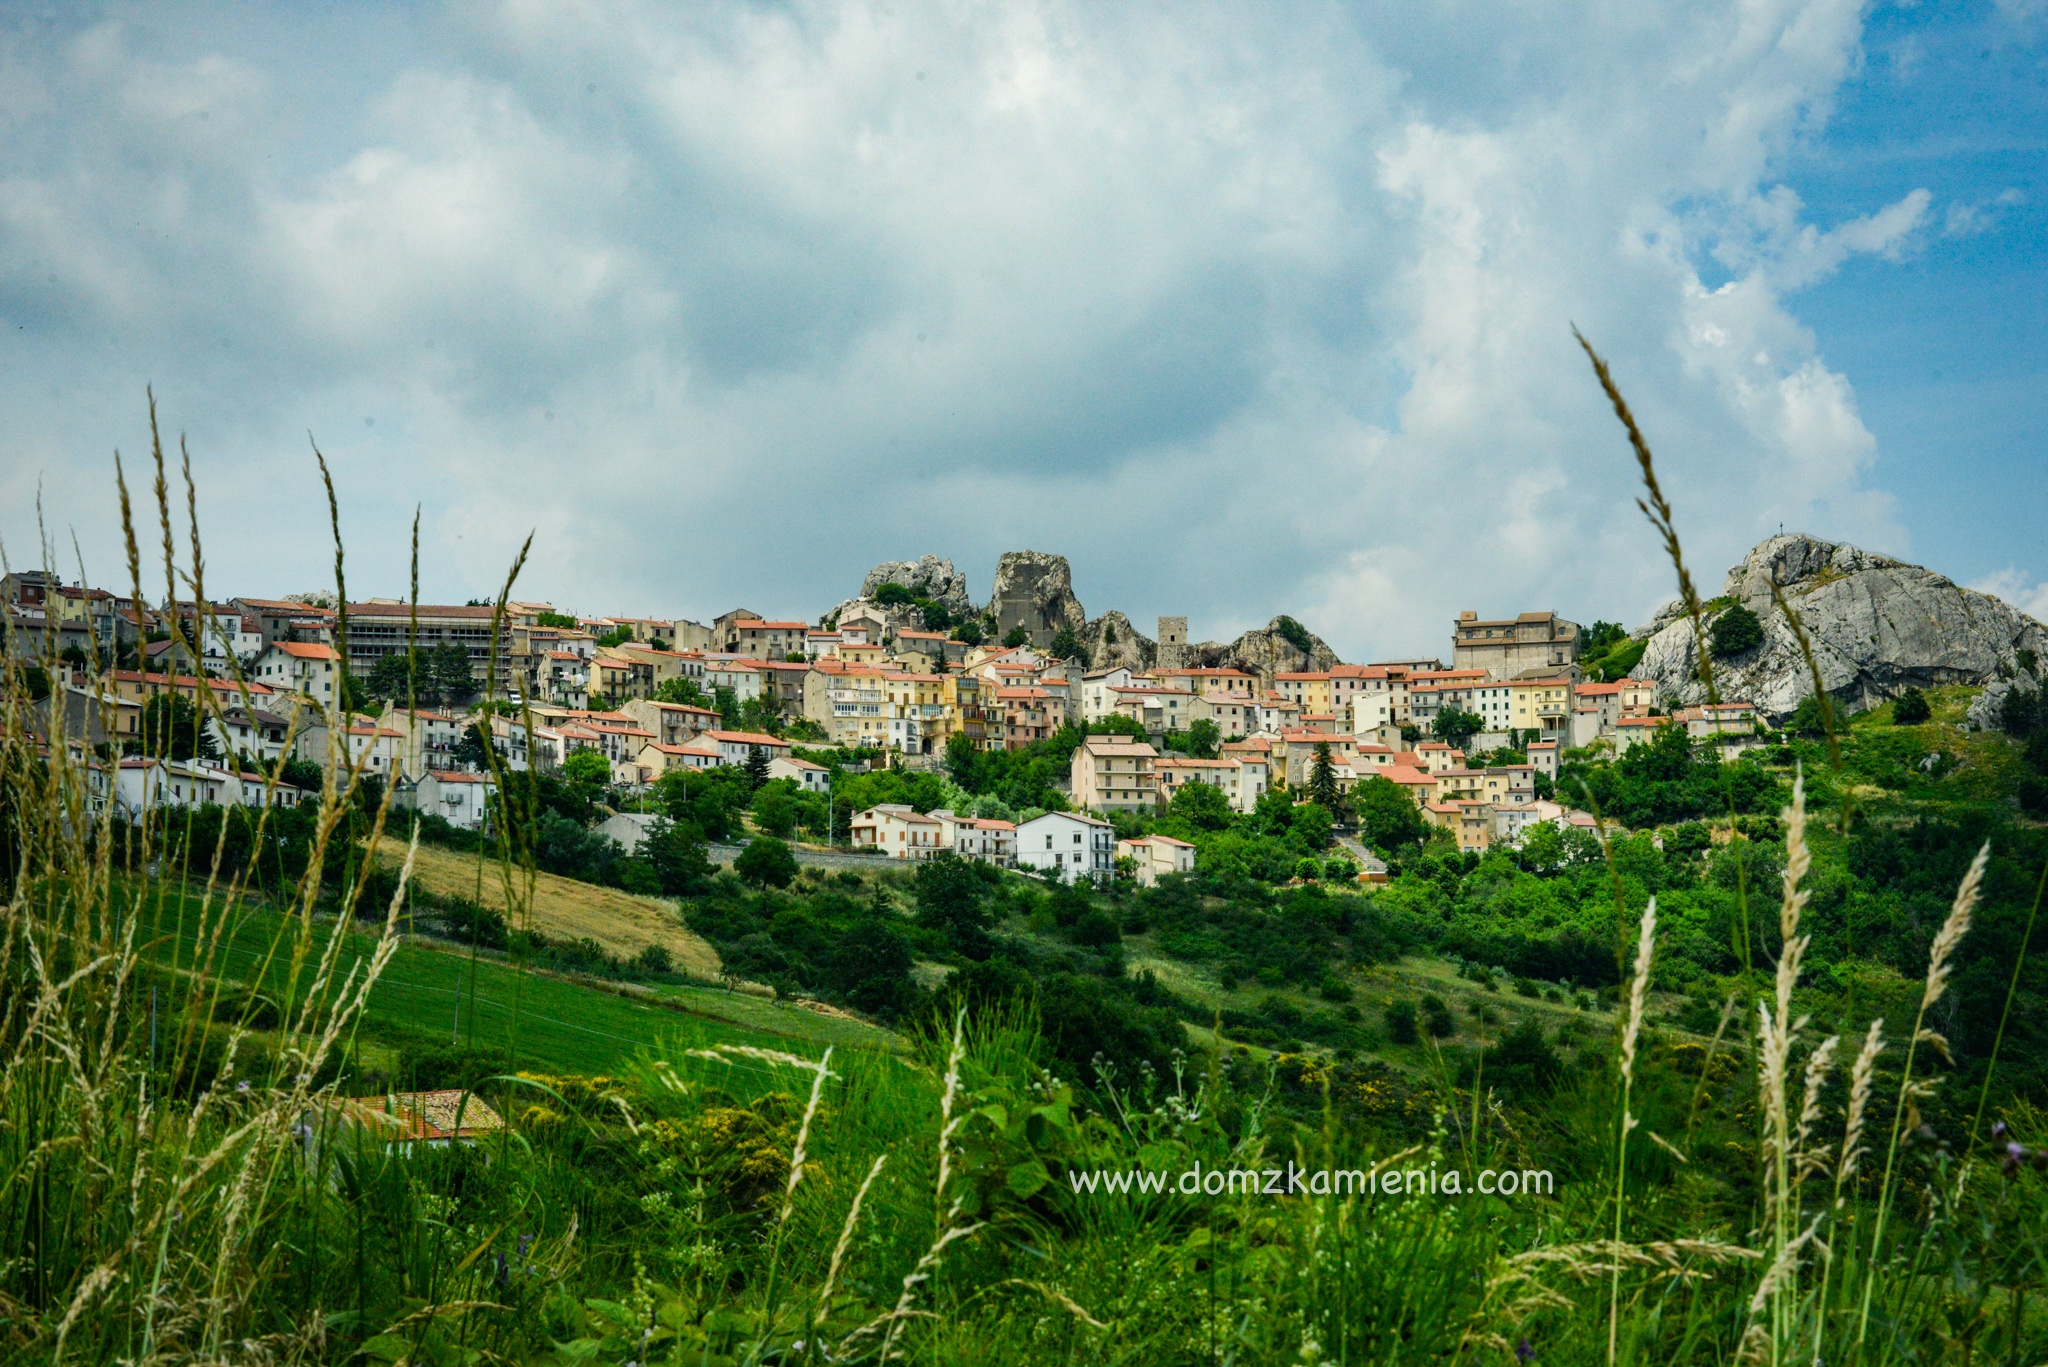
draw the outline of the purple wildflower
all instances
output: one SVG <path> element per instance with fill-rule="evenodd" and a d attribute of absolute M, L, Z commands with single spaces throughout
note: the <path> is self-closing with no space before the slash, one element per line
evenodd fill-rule
<path fill-rule="evenodd" d="M 1523 1337 L 1518 1343 L 1515 1349 L 1515 1357 L 1518 1363 L 1525 1367 L 1535 1360 L 1536 1353 L 1532 1345 L 1527 1337 Z"/>

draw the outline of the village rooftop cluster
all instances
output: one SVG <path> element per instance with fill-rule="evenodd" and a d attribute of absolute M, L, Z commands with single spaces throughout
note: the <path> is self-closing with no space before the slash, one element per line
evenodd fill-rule
<path fill-rule="evenodd" d="M 1467 611 L 1452 624 L 1450 661 L 1419 657 L 1285 673 L 1187 664 L 1183 619 L 1162 619 L 1156 665 L 1099 668 L 1057 657 L 1022 628 L 998 643 L 919 629 L 907 613 L 862 601 L 816 625 L 737 609 L 708 623 L 627 617 L 575 618 L 536 601 L 448 606 L 258 598 L 156 607 L 34 571 L 0 579 L 8 650 L 26 660 L 55 662 L 50 701 L 69 743 L 110 757 L 95 769 L 95 791 L 129 813 L 150 805 L 296 803 L 323 772 L 343 764 L 393 785 L 393 802 L 474 830 L 490 820 L 494 771 L 556 770 L 580 752 L 603 757 L 613 790 L 630 797 L 671 771 L 735 766 L 828 792 L 833 768 L 798 752 L 837 751 L 842 764 L 937 768 L 950 747 L 1021 750 L 1067 727 L 1126 718 L 1123 733 L 1085 735 L 1072 753 L 1066 790 L 1071 809 L 1013 822 L 885 804 L 853 815 L 842 835 L 848 846 L 912 861 L 938 853 L 1098 879 L 1127 857 L 1143 881 L 1193 867 L 1194 846 L 1160 835 L 1119 842 L 1104 813 L 1155 810 L 1186 784 L 1212 784 L 1241 813 L 1274 787 L 1305 795 L 1319 765 L 1343 795 L 1374 777 L 1392 782 L 1466 851 L 1517 841 L 1535 824 L 1590 825 L 1592 818 L 1552 799 L 1562 751 L 1601 745 L 1621 754 L 1672 724 L 1731 753 L 1760 742 L 1756 709 L 1740 701 L 1661 711 L 1656 684 L 1633 678 L 1597 682 L 1580 670 L 1580 627 L 1548 611 L 1489 621 Z M 218 759 L 169 760 L 137 752 L 152 697 L 200 699 Z M 1215 754 L 1198 757 L 1164 745 L 1170 735 L 1213 735 Z M 1495 750 L 1526 756 L 1514 764 L 1479 761 Z"/>

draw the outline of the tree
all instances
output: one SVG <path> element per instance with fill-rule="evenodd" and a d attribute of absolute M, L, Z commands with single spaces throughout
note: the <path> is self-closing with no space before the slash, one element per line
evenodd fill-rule
<path fill-rule="evenodd" d="M 1799 704 L 1787 725 L 1787 729 L 1804 734 L 1817 734 L 1832 729 L 1832 702 L 1821 695 L 1808 695 Z"/>
<path fill-rule="evenodd" d="M 1298 804 L 1294 812 L 1291 828 L 1293 835 L 1304 846 L 1310 849 L 1324 849 L 1331 843 L 1334 820 L 1329 810 L 1314 802 Z"/>
<path fill-rule="evenodd" d="M 666 703 L 711 708 L 712 702 L 693 679 L 673 678 L 664 681 L 656 690 L 655 700 Z"/>
<path fill-rule="evenodd" d="M 423 703 L 437 701 L 432 679 L 421 674 L 417 653 L 406 651 L 386 655 L 378 659 L 365 679 L 365 687 L 374 696 L 401 701 L 410 696 Z"/>
<path fill-rule="evenodd" d="M 751 840 L 735 859 L 733 865 L 734 872 L 745 881 L 758 887 L 785 888 L 797 878 L 798 866 L 794 854 L 784 842 L 771 836 L 762 835 Z"/>
<path fill-rule="evenodd" d="M 1305 655 L 1313 653 L 1315 643 L 1313 637 L 1305 627 L 1290 616 L 1282 615 L 1275 619 L 1272 625 L 1274 632 L 1296 649 Z"/>
<path fill-rule="evenodd" d="M 1314 749 L 1309 790 L 1311 799 L 1326 810 L 1336 813 L 1341 796 L 1328 741 L 1318 741 Z"/>
<path fill-rule="evenodd" d="M 638 855 L 653 869 L 663 894 L 671 896 L 689 895 L 704 889 L 712 875 L 701 834 L 693 824 L 677 823 L 659 817 L 649 825 Z"/>
<path fill-rule="evenodd" d="M 565 777 L 573 784 L 586 789 L 601 789 L 609 783 L 611 772 L 610 762 L 599 751 L 588 749 L 579 749 L 569 754 L 563 761 L 562 770 Z"/>
<path fill-rule="evenodd" d="M 751 808 L 757 826 L 766 834 L 786 839 L 796 829 L 798 810 L 793 791 L 794 785 L 789 779 L 766 783 L 755 793 Z"/>
<path fill-rule="evenodd" d="M 561 629 L 578 629 L 581 623 L 574 615 L 545 610 L 536 614 L 536 625 Z"/>
<path fill-rule="evenodd" d="M 1439 712 L 1433 723 L 1433 731 L 1438 738 L 1455 747 L 1462 747 L 1485 726 L 1484 719 L 1476 714 L 1454 707 L 1447 707 Z"/>
<path fill-rule="evenodd" d="M 1055 659 L 1062 660 L 1079 659 L 1085 664 L 1088 659 L 1088 650 L 1069 625 L 1062 625 L 1054 634 L 1049 647 L 1049 654 Z"/>
<path fill-rule="evenodd" d="M 1207 831 L 1222 831 L 1230 826 L 1234 817 L 1228 798 L 1217 785 L 1191 780 L 1175 790 L 1168 808 L 1171 815 L 1185 820 L 1197 829 Z"/>
<path fill-rule="evenodd" d="M 730 687 L 717 687 L 714 691 L 714 700 L 712 705 L 720 714 L 722 728 L 728 730 L 745 730 L 741 713 L 741 707 L 736 690 Z"/>
<path fill-rule="evenodd" d="M 979 622 L 970 619 L 957 624 L 952 631 L 952 638 L 971 647 L 980 644 L 983 639 L 983 632 Z"/>
<path fill-rule="evenodd" d="M 1762 623 L 1755 613 L 1740 603 L 1728 608 L 1713 619 L 1709 631 L 1711 653 L 1717 658 L 1725 659 L 1745 654 L 1762 644 L 1765 635 Z"/>
<path fill-rule="evenodd" d="M 2041 692 L 2037 689 L 2023 689 L 2015 684 L 2007 694 L 2000 708 L 2000 728 L 2010 736 L 2023 739 L 2033 735 L 2048 719 L 2048 708 L 2043 707 Z"/>
<path fill-rule="evenodd" d="M 1918 725 L 1926 723 L 1931 717 L 1931 708 L 1923 692 L 1917 689 L 1908 689 L 1894 702 L 1893 719 L 1895 725 Z"/>
<path fill-rule="evenodd" d="M 453 760 L 458 764 L 478 772 L 487 772 L 491 767 L 492 742 L 482 723 L 474 722 L 464 726 L 451 753 Z"/>
<path fill-rule="evenodd" d="M 744 768 L 750 787 L 757 789 L 769 781 L 769 756 L 767 748 L 761 745 L 750 745 Z"/>
<path fill-rule="evenodd" d="M 1368 841 L 1383 853 L 1390 855 L 1407 846 L 1419 843 L 1428 834 L 1420 811 L 1401 786 L 1384 777 L 1375 775 L 1353 788 L 1351 798 L 1362 832 Z"/>
<path fill-rule="evenodd" d="M 139 748 L 141 753 L 177 761 L 214 761 L 221 757 L 216 739 L 191 701 L 177 694 L 156 694 L 146 701 L 141 712 Z"/>
<path fill-rule="evenodd" d="M 1187 730 L 1187 753 L 1194 758 L 1215 758 L 1219 752 L 1222 739 L 1220 728 L 1212 719 L 1198 719 L 1190 724 Z"/>
<path fill-rule="evenodd" d="M 911 589 L 899 583 L 888 582 L 879 586 L 873 597 L 877 604 L 884 607 L 908 606 L 914 602 L 916 596 Z"/>
<path fill-rule="evenodd" d="M 971 863 L 946 850 L 919 864 L 914 879 L 914 895 L 918 922 L 945 935 L 958 949 L 972 957 L 985 957 L 986 928 L 991 918 L 986 899 L 988 885 Z"/>
<path fill-rule="evenodd" d="M 472 671 L 472 663 L 467 648 L 454 642 L 445 642 L 429 652 L 429 662 L 434 691 L 448 703 L 462 703 L 474 696 L 478 690 Z"/>
<path fill-rule="evenodd" d="M 1002 644 L 1007 648 L 1015 648 L 1029 645 L 1031 641 L 1030 631 L 1020 624 L 1009 631 L 1002 639 Z"/>

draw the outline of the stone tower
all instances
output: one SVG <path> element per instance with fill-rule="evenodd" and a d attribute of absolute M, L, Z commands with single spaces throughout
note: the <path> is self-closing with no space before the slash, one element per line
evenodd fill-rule
<path fill-rule="evenodd" d="M 1187 619 L 1183 617 L 1159 617 L 1157 628 L 1157 643 L 1156 666 L 1160 668 L 1184 668 L 1187 663 Z"/>

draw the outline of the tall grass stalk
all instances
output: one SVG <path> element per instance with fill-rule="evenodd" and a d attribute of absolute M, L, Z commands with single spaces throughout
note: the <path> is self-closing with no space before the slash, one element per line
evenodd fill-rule
<path fill-rule="evenodd" d="M 1620 1060 L 1621 1106 L 1616 1148 L 1613 1243 L 1618 1251 L 1623 1245 L 1623 1228 L 1626 1200 L 1626 1151 L 1629 1132 L 1639 1124 L 1631 1109 L 1638 1041 L 1642 1025 L 1653 958 L 1656 921 L 1656 900 L 1653 895 L 1646 904 L 1641 918 L 1633 974 L 1630 980 L 1627 1015 L 1621 1038 Z M 1607 1356 L 1609 1363 L 1615 1362 L 1618 1342 L 1620 1258 L 1616 1256 L 1611 1274 Z"/>
<path fill-rule="evenodd" d="M 1969 929 L 1991 851 L 1988 842 L 1979 849 L 1960 884 L 1947 917 L 1931 946 L 1929 964 L 1907 1049 L 1893 1115 L 1858 1314 L 1856 1344 L 1859 1353 L 1866 1341 L 1870 1313 L 1882 1260 L 1882 1239 L 1895 1195 L 1896 1161 L 1903 1124 L 1909 1115 L 1918 1116 L 1914 1102 L 1932 1093 L 1933 1081 L 1914 1078 L 1914 1066 L 1919 1045 L 1925 1042 L 1947 1057 L 1947 1041 L 1924 1025 L 1928 1011 L 1945 993 L 1951 972 L 1951 959 Z"/>
<path fill-rule="evenodd" d="M 1661 489 L 1652 452 L 1607 364 L 1576 327 L 1572 334 L 1587 356 L 1600 385 L 1627 434 L 1636 457 L 1645 492 L 1636 505 L 1658 533 L 1676 574 L 1681 598 L 1693 629 L 1696 666 L 1709 702 L 1719 701 L 1705 626 L 1702 604 L 1685 562 L 1672 508 Z"/>

